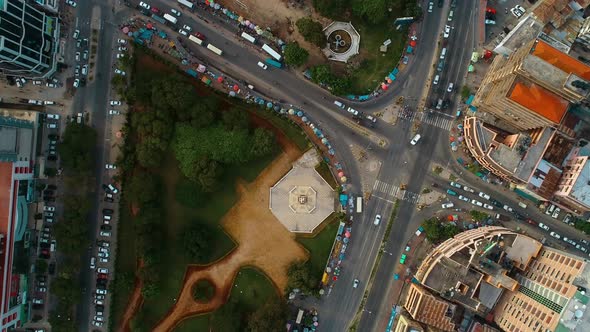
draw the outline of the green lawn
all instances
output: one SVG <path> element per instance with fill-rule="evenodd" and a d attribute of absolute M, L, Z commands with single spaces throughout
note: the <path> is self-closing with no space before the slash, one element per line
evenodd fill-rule
<path fill-rule="evenodd" d="M 312 268 L 312 274 L 317 275 L 317 279 L 320 280 L 323 274 L 327 261 L 331 249 L 339 226 L 338 216 L 335 212 L 324 221 L 328 224 L 314 237 L 297 237 L 297 241 L 301 243 L 310 253 L 310 260 Z"/>
<path fill-rule="evenodd" d="M 353 72 L 351 76 L 352 82 L 352 91 L 357 94 L 366 94 L 372 92 L 379 82 L 383 81 L 384 77 L 395 68 L 401 57 L 406 41 L 407 30 L 403 28 L 397 32 L 392 24 L 372 25 L 368 25 L 357 20 L 353 20 L 353 24 L 361 36 L 360 51 L 365 60 L 361 63 L 360 67 Z M 392 43 L 388 47 L 388 51 L 384 54 L 378 49 L 387 39 L 391 39 Z"/>
<path fill-rule="evenodd" d="M 137 255 L 135 243 L 136 237 L 133 222 L 123 192 L 120 206 L 119 221 L 117 225 L 118 237 L 118 242 L 115 266 L 117 273 L 115 278 L 119 278 L 123 275 L 130 279 L 135 277 L 137 262 Z M 130 297 L 133 290 L 133 286 L 129 287 L 119 287 L 114 288 L 111 305 L 111 320 L 108 322 L 113 326 L 118 326 L 128 303 Z"/>
<path fill-rule="evenodd" d="M 180 173 L 176 160 L 171 152 L 160 172 L 165 189 L 164 198 L 166 209 L 166 243 L 162 243 L 161 250 L 163 259 L 159 267 L 160 272 L 165 275 L 160 286 L 160 294 L 152 298 L 146 299 L 142 308 L 143 327 L 150 329 L 168 312 L 181 287 L 187 264 L 212 262 L 222 257 L 233 249 L 236 245 L 233 241 L 223 230 L 219 223 L 224 214 L 235 204 L 237 197 L 235 190 L 236 182 L 239 176 L 247 181 L 252 181 L 277 155 L 272 155 L 247 164 L 234 166 L 226 172 L 219 186 L 222 190 L 203 196 L 203 201 L 195 202 L 192 207 L 181 204 L 175 199 L 177 183 L 187 181 Z M 185 255 L 183 245 L 180 237 L 183 231 L 192 222 L 197 222 L 209 225 L 214 231 L 214 238 L 210 241 L 213 245 L 212 252 L 209 258 L 201 262 L 195 262 Z"/>
<path fill-rule="evenodd" d="M 251 313 L 261 306 L 273 296 L 278 296 L 275 288 L 267 277 L 263 273 L 256 269 L 251 267 L 247 267 L 240 270 L 234 282 L 228 303 L 215 312 L 208 314 L 196 316 L 183 321 L 173 332 L 194 332 L 207 331 L 222 332 L 243 331 L 245 318 Z M 233 315 L 227 316 L 228 312 Z"/>

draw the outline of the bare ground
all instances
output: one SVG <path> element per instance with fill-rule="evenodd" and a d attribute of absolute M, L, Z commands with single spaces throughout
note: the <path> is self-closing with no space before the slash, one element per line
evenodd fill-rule
<path fill-rule="evenodd" d="M 287 277 L 286 273 L 288 266 L 292 261 L 307 259 L 308 253 L 295 239 L 294 235 L 286 230 L 268 209 L 269 203 L 269 188 L 285 174 L 301 153 L 293 144 L 283 139 L 279 139 L 283 146 L 283 153 L 276 159 L 251 183 L 238 182 L 237 189 L 240 197 L 238 201 L 223 218 L 221 224 L 228 233 L 238 244 L 236 249 L 218 261 L 206 266 L 194 265 L 188 267 L 182 289 L 177 301 L 165 318 L 159 322 L 154 331 L 170 331 L 183 320 L 192 316 L 213 311 L 220 307 L 228 299 L 235 276 L 242 267 L 253 266 L 264 272 L 272 281 L 278 292 L 282 293 L 287 284 Z M 216 289 L 214 297 L 207 303 L 200 303 L 193 300 L 192 289 L 197 281 L 205 278 L 211 281 Z"/>

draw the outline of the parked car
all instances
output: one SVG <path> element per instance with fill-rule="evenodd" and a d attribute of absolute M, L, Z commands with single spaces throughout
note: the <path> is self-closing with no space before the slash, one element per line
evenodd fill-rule
<path fill-rule="evenodd" d="M 80 30 L 78 29 L 76 29 L 73 34 L 73 39 L 78 39 L 80 32 Z"/>
<path fill-rule="evenodd" d="M 451 202 L 446 202 L 448 203 L 444 203 L 441 205 L 443 209 L 447 209 L 455 207 L 453 206 L 455 205 Z"/>
<path fill-rule="evenodd" d="M 111 106 L 120 106 L 122 104 L 121 101 L 115 100 L 111 100 L 110 103 Z"/>
<path fill-rule="evenodd" d="M 490 196 L 489 195 L 482 192 L 481 191 L 478 195 L 478 196 L 487 200 L 491 199 L 490 198 Z"/>
<path fill-rule="evenodd" d="M 553 231 L 551 233 L 550 231 L 550 236 L 551 236 L 557 239 L 560 239 L 561 237 L 559 234 Z"/>
<path fill-rule="evenodd" d="M 477 200 L 473 199 L 472 201 L 471 199 L 471 204 L 478 206 L 483 207 L 483 203 Z"/>
<path fill-rule="evenodd" d="M 462 195 L 458 195 L 460 196 L 458 198 L 463 201 L 468 202 L 471 200 L 469 198 Z"/>
<path fill-rule="evenodd" d="M 464 186 L 463 189 L 464 190 L 471 193 L 475 193 L 475 190 L 467 186 Z"/>
<path fill-rule="evenodd" d="M 545 231 L 549 231 L 550 228 L 546 225 L 542 223 L 539 223 L 538 226 L 539 227 L 545 230 Z"/>
<path fill-rule="evenodd" d="M 463 186 L 461 184 L 454 182 L 450 182 L 450 185 L 456 188 L 461 189 L 462 189 Z"/>
<path fill-rule="evenodd" d="M 181 15 L 181 13 L 177 10 L 173 8 L 169 11 L 171 11 L 171 13 L 177 17 L 180 17 Z"/>
<path fill-rule="evenodd" d="M 484 204 L 483 207 L 487 209 L 492 210 L 494 209 L 493 206 L 492 206 L 488 204 Z"/>

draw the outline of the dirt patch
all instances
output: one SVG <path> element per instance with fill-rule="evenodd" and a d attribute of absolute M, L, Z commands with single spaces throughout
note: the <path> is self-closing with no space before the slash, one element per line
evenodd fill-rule
<path fill-rule="evenodd" d="M 307 258 L 308 252 L 295 240 L 295 235 L 287 231 L 274 216 L 268 208 L 269 204 L 269 188 L 285 174 L 301 153 L 293 144 L 287 141 L 283 141 L 284 152 L 251 183 L 238 182 L 237 189 L 240 197 L 238 201 L 224 217 L 221 224 L 231 237 L 239 244 L 237 248 L 219 261 L 205 266 L 189 266 L 186 274 L 182 289 L 177 301 L 169 313 L 157 326 L 153 331 L 170 331 L 183 320 L 191 316 L 216 310 L 227 300 L 234 280 L 237 273 L 242 267 L 253 266 L 264 272 L 272 281 L 278 292 L 282 293 L 287 284 L 287 267 L 294 260 Z M 194 300 L 193 293 L 193 285 L 201 279 L 209 279 L 215 287 L 215 294 L 209 303 L 199 303 Z"/>
<path fill-rule="evenodd" d="M 122 318 L 121 322 L 117 330 L 119 332 L 125 332 L 130 331 L 130 323 L 134 316 L 136 312 L 141 306 L 143 303 L 143 297 L 141 293 L 141 290 L 143 286 L 143 280 L 136 275 L 134 289 Z M 143 266 L 143 261 L 139 259 L 138 266 L 139 271 Z"/>

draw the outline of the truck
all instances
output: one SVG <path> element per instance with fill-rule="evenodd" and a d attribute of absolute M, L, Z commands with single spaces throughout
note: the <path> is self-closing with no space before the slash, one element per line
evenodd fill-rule
<path fill-rule="evenodd" d="M 216 53 L 216 54 L 221 56 L 223 53 L 224 52 L 220 49 L 211 44 L 208 44 L 207 46 L 207 50 L 208 49 L 213 52 Z"/>
<path fill-rule="evenodd" d="M 281 67 L 282 69 L 283 65 L 281 62 L 275 61 L 275 60 L 271 58 L 267 58 L 266 60 L 265 58 L 265 62 L 270 65 L 280 69 Z"/>
<path fill-rule="evenodd" d="M 266 44 L 265 43 L 262 47 L 262 49 L 274 58 L 275 60 L 280 61 L 281 61 L 282 57 L 281 55 L 269 46 Z"/>
<path fill-rule="evenodd" d="M 363 198 L 362 196 L 358 196 L 356 199 L 356 212 L 358 213 L 362 213 L 363 203 Z"/>
<path fill-rule="evenodd" d="M 202 45 L 204 41 L 199 38 L 193 35 L 189 35 L 189 40 L 190 40 L 199 45 Z"/>
<path fill-rule="evenodd" d="M 183 5 L 192 10 L 194 8 L 194 4 L 191 2 L 184 0 L 177 0 L 179 4 Z"/>
<path fill-rule="evenodd" d="M 175 25 L 178 21 L 177 18 L 167 13 L 166 13 L 163 15 L 164 19 L 165 19 L 171 23 Z"/>
<path fill-rule="evenodd" d="M 152 16 L 152 20 L 153 19 L 158 22 L 164 24 L 166 24 L 166 20 L 163 18 L 157 15 L 153 14 Z"/>

